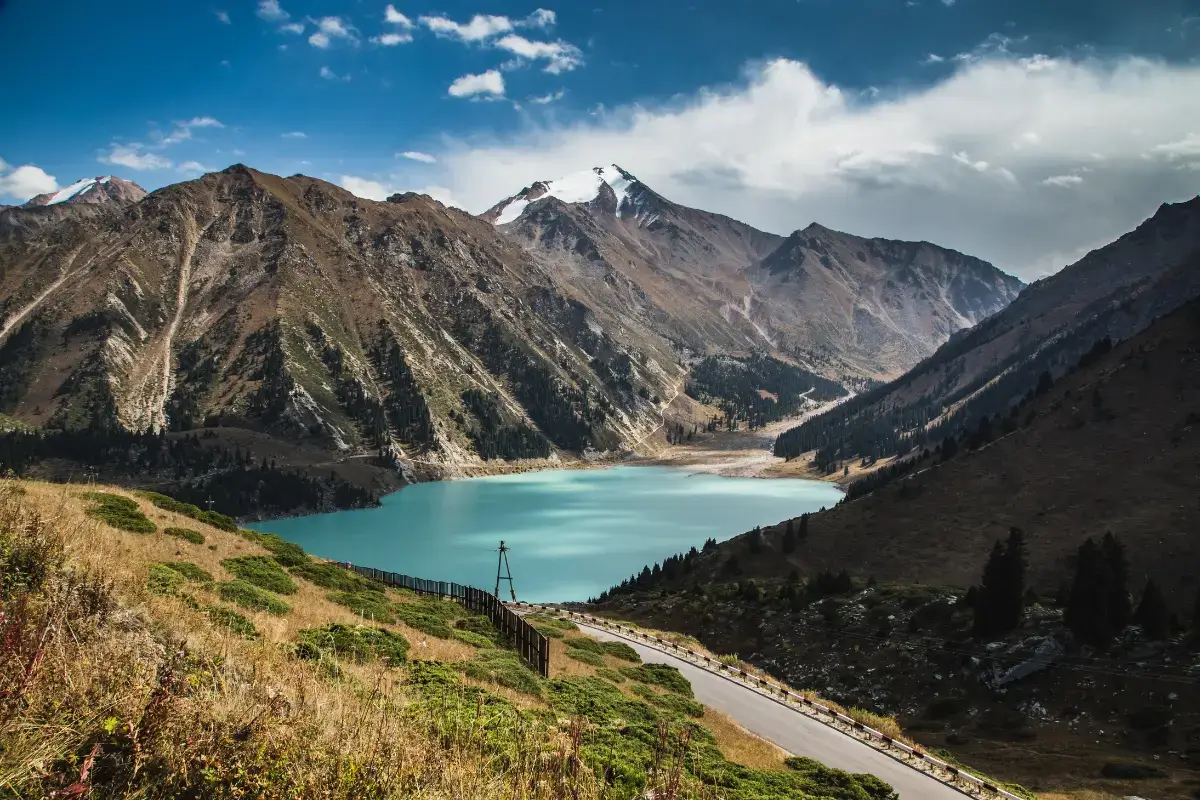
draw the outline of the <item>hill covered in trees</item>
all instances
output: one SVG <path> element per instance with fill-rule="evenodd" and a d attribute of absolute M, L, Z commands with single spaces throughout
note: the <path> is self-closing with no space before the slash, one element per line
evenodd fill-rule
<path fill-rule="evenodd" d="M 802 408 L 806 399 L 816 402 L 828 401 L 846 395 L 846 389 L 836 382 L 763 353 L 755 353 L 748 357 L 710 356 L 692 366 L 686 385 L 687 394 L 698 401 L 718 406 L 724 412 L 727 425 L 742 423 L 752 430 L 794 414 Z"/>

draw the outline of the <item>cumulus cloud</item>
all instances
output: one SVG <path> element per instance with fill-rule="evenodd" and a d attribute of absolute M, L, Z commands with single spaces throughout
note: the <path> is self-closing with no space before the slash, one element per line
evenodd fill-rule
<path fill-rule="evenodd" d="M 481 74 L 467 74 L 459 77 L 448 87 L 448 95 L 455 97 L 476 97 L 485 96 L 500 97 L 504 95 L 505 87 L 504 80 L 500 72 L 496 70 L 489 70 Z"/>
<path fill-rule="evenodd" d="M 567 124 L 530 125 L 510 137 L 448 143 L 439 157 L 437 184 L 447 187 L 468 209 L 479 212 L 537 179 L 550 179 L 598 164 L 616 162 L 674 201 L 731 215 L 766 230 L 786 233 L 815 221 L 860 235 L 929 240 L 984 258 L 1027 279 L 1058 268 L 1135 226 L 1161 203 L 1195 196 L 1195 174 L 1187 164 L 1200 164 L 1200 65 L 1169 65 L 1130 57 L 1110 61 L 1051 59 L 1035 70 L 1010 55 L 998 54 L 963 62 L 938 82 L 921 88 L 885 91 L 874 97 L 826 83 L 802 63 L 780 59 L 751 67 L 740 85 L 708 89 L 659 105 L 604 109 Z M 1074 175 L 1085 165 L 1093 171 L 1070 192 L 1046 192 L 1038 186 L 1047 176 Z M 455 84 L 464 97 L 488 80 L 503 91 L 499 73 L 492 79 L 468 75 Z"/>
<path fill-rule="evenodd" d="M 557 20 L 556 14 L 553 10 L 538 8 L 526 19 L 525 24 L 531 27 L 535 27 L 545 29 L 552 27 L 556 24 Z"/>
<path fill-rule="evenodd" d="M 338 75 L 327 66 L 322 66 L 319 72 L 320 77 L 326 80 L 340 80 L 344 82 L 352 80 L 350 74 Z"/>
<path fill-rule="evenodd" d="M 436 163 L 437 160 L 435 156 L 426 153 L 415 151 L 407 151 L 399 154 L 402 157 L 411 160 L 429 164 Z"/>
<path fill-rule="evenodd" d="M 279 30 L 282 32 L 291 33 L 297 35 L 303 34 L 305 27 L 303 23 L 297 22 L 281 25 Z M 281 45 L 281 49 L 286 47 L 286 45 Z"/>
<path fill-rule="evenodd" d="M 398 25 L 406 29 L 411 29 L 415 26 L 410 19 L 405 15 L 397 10 L 393 5 L 389 4 L 385 10 L 385 21 L 391 24 Z"/>
<path fill-rule="evenodd" d="M 373 37 L 369 40 L 373 43 L 385 46 L 395 46 L 404 43 L 412 42 L 413 38 L 412 35 L 407 33 L 388 33 Z"/>
<path fill-rule="evenodd" d="M 229 14 L 225 11 L 219 10 L 214 12 L 219 22 L 226 24 L 231 24 L 231 20 Z"/>
<path fill-rule="evenodd" d="M 394 194 L 410 191 L 430 196 L 431 198 L 448 206 L 461 207 L 454 197 L 450 190 L 442 186 L 432 185 L 417 189 L 404 189 L 400 184 L 348 175 L 341 175 L 338 184 L 358 197 L 379 201 L 385 200 Z"/>
<path fill-rule="evenodd" d="M 354 28 L 337 16 L 327 16 L 314 21 L 317 30 L 307 39 L 312 46 L 322 49 L 328 48 L 334 40 L 341 40 L 354 44 L 358 44 L 358 37 Z"/>
<path fill-rule="evenodd" d="M 941 63 L 945 61 L 944 57 L 934 53 L 929 53 L 923 61 L 922 63 L 927 64 L 934 64 Z"/>
<path fill-rule="evenodd" d="M 290 19 L 290 14 L 281 8 L 279 0 L 260 0 L 256 12 L 259 17 L 269 22 L 283 22 Z"/>
<path fill-rule="evenodd" d="M 181 163 L 177 167 L 178 171 L 188 174 L 203 174 L 214 171 L 213 167 L 206 166 L 196 161 L 186 161 Z"/>
<path fill-rule="evenodd" d="M 466 42 L 478 42 L 512 30 L 514 26 L 506 16 L 484 15 L 476 14 L 467 24 L 461 24 L 442 16 L 422 16 L 418 20 L 437 36 L 456 39 Z"/>
<path fill-rule="evenodd" d="M 543 71 L 553 74 L 557 74 L 575 69 L 583 62 L 580 51 L 572 45 L 564 42 L 535 42 L 515 34 L 509 34 L 496 41 L 494 46 L 512 53 L 523 59 L 548 61 Z"/>
<path fill-rule="evenodd" d="M 37 195 L 57 191 L 59 187 L 54 176 L 50 175 L 39 167 L 32 165 L 23 165 L 12 169 L 4 160 L 0 158 L 0 196 L 12 197 L 22 202 L 26 201 Z"/>
<path fill-rule="evenodd" d="M 109 150 L 101 152 L 98 158 L 99 162 L 112 165 L 121 166 L 140 171 L 144 171 L 170 168 L 174 165 L 171 160 L 157 154 L 145 151 L 142 145 L 135 143 L 128 144 L 113 144 Z"/>
<path fill-rule="evenodd" d="M 543 105 L 556 102 L 565 96 L 565 89 L 560 89 L 555 92 L 540 96 L 536 96 L 529 98 L 529 101 L 535 104 Z"/>
<path fill-rule="evenodd" d="M 190 120 L 176 123 L 172 132 L 158 139 L 158 144 L 162 146 L 168 146 L 192 139 L 192 130 L 196 128 L 224 128 L 223 123 L 212 117 L 206 116 L 193 118 Z"/>

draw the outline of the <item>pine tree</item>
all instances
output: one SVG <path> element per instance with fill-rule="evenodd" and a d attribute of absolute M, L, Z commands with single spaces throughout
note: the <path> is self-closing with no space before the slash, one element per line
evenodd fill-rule
<path fill-rule="evenodd" d="M 985 566 L 975 603 L 974 628 L 977 636 L 993 636 L 1011 631 L 1020 625 L 1024 604 L 1025 551 L 1023 531 L 1013 526 L 1010 531 L 1007 543 L 996 542 Z"/>
<path fill-rule="evenodd" d="M 802 542 L 807 538 L 809 531 L 809 515 L 806 513 L 801 516 L 800 520 L 799 529 L 797 533 L 797 541 Z"/>
<path fill-rule="evenodd" d="M 1116 631 L 1110 616 L 1112 605 L 1109 595 L 1112 579 L 1110 568 L 1101 548 L 1090 536 L 1078 550 L 1076 570 L 1063 620 L 1081 641 L 1098 646 L 1106 645 Z"/>
<path fill-rule="evenodd" d="M 789 519 L 786 524 L 784 532 L 782 537 L 781 548 L 785 554 L 794 552 L 796 548 L 796 535 L 794 529 L 793 520 Z"/>
<path fill-rule="evenodd" d="M 1109 620 L 1115 632 L 1119 631 L 1129 624 L 1132 611 L 1129 583 L 1129 569 L 1124 546 L 1108 531 L 1102 540 L 1101 549 L 1108 567 L 1110 582 L 1108 590 L 1109 604 Z"/>
<path fill-rule="evenodd" d="M 751 554 L 758 554 L 762 552 L 764 548 L 763 535 L 760 527 L 756 527 L 747 538 L 747 545 L 748 549 Z"/>
<path fill-rule="evenodd" d="M 1143 595 L 1135 614 L 1134 619 L 1141 627 L 1146 638 L 1153 641 L 1160 641 L 1166 638 L 1170 631 L 1170 612 L 1160 589 L 1153 579 L 1149 579 L 1144 590 Z"/>
<path fill-rule="evenodd" d="M 996 541 L 983 570 L 982 579 L 974 606 L 974 631 L 977 636 L 990 636 L 997 632 L 999 627 L 996 618 L 996 596 L 1004 579 L 1005 563 L 1005 550 L 1001 541 Z"/>

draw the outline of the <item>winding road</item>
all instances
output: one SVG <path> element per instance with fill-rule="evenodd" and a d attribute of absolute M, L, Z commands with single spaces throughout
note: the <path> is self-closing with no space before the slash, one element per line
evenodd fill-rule
<path fill-rule="evenodd" d="M 666 664 L 677 668 L 691 682 L 696 700 L 729 716 L 747 730 L 775 744 L 792 754 L 810 757 L 826 765 L 854 773 L 870 773 L 891 784 L 903 800 L 960 800 L 969 796 L 905 764 L 883 752 L 811 718 L 797 710 L 756 692 L 740 683 L 704 669 L 691 662 L 573 618 L 583 632 L 601 641 L 621 641 L 632 646 L 644 662 Z"/>

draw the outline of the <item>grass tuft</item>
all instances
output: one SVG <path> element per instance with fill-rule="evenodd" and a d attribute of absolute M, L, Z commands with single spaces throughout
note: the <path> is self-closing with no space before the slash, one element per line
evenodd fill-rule
<path fill-rule="evenodd" d="M 481 651 L 470 661 L 462 662 L 461 666 L 468 677 L 500 685 L 536 697 L 542 697 L 542 679 L 521 660 L 515 651 L 494 649 Z"/>
<path fill-rule="evenodd" d="M 143 491 L 137 493 L 158 508 L 183 515 L 225 531 L 234 532 L 239 528 L 236 523 L 231 517 L 212 511 L 202 510 L 193 504 L 182 502 L 163 494 L 150 491 Z"/>
<path fill-rule="evenodd" d="M 187 541 L 194 544 L 204 544 L 205 538 L 203 534 L 192 529 L 180 527 L 167 527 L 162 530 L 164 534 Z"/>
<path fill-rule="evenodd" d="M 389 665 L 398 665 L 404 662 L 410 645 L 406 638 L 397 632 L 385 629 L 346 625 L 339 623 L 330 623 L 318 628 L 306 629 L 299 632 L 295 652 L 297 657 L 314 660 L 330 654 L 358 663 L 375 660 L 379 660 Z"/>
<path fill-rule="evenodd" d="M 568 638 L 563 641 L 568 646 L 568 653 L 581 651 L 591 653 L 602 657 L 606 655 L 628 662 L 639 663 L 641 659 L 633 648 L 623 642 L 603 642 L 584 636 L 582 637 Z"/>
<path fill-rule="evenodd" d="M 687 698 L 693 697 L 693 691 L 690 683 L 680 672 L 677 668 L 663 664 L 644 664 L 639 666 L 622 668 L 619 672 L 629 679 L 644 684 L 659 686 L 672 692 Z"/>
<path fill-rule="evenodd" d="M 250 620 L 234 610 L 219 606 L 207 606 L 202 609 L 214 626 L 226 629 L 243 638 L 250 640 L 257 640 L 262 636 Z"/>
<path fill-rule="evenodd" d="M 326 594 L 327 600 L 344 606 L 365 619 L 380 623 L 394 623 L 396 618 L 392 610 L 394 605 L 383 594 L 369 591 L 336 591 Z"/>
<path fill-rule="evenodd" d="M 102 492 L 86 492 L 82 496 L 96 504 L 86 513 L 114 528 L 143 534 L 156 532 L 157 527 L 141 510 L 136 501 L 124 496 Z"/>

